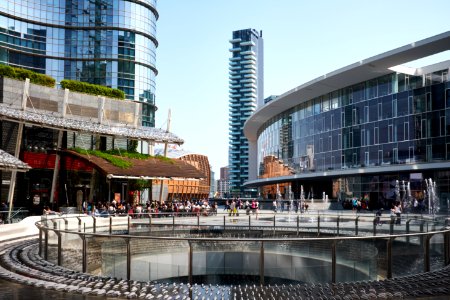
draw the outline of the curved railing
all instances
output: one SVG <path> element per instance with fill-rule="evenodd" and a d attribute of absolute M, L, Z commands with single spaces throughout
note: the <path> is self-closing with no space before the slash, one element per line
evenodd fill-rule
<path fill-rule="evenodd" d="M 57 216 L 45 218 L 36 224 L 39 230 L 39 253 L 44 259 L 61 266 L 90 274 L 142 281 L 161 281 L 222 283 L 234 278 L 260 284 L 272 283 L 278 280 L 297 282 L 338 282 L 386 279 L 442 269 L 450 263 L 450 232 L 447 219 L 417 216 L 403 217 L 399 225 L 395 218 L 386 217 L 378 218 L 372 214 L 352 215 L 318 214 L 289 214 L 277 215 L 265 213 L 235 216 L 220 214 L 211 216 L 182 214 L 117 216 L 100 217 L 84 216 L 61 218 Z"/>

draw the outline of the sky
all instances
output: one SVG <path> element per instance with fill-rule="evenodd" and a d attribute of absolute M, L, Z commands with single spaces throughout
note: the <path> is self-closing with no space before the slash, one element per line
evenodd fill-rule
<path fill-rule="evenodd" d="M 273 95 L 279 95 L 318 77 L 359 61 L 450 30 L 450 0 L 379 0 L 375 1 L 353 0 L 159 0 L 157 6 L 159 17 L 157 24 L 157 35 L 158 43 L 156 65 L 159 73 L 156 78 L 156 126 L 167 130 L 169 109 L 171 113 L 170 131 L 186 141 L 181 147 L 185 150 L 206 155 L 215 174 L 215 179 L 219 179 L 220 168 L 228 165 L 229 74 L 230 42 L 233 31 L 250 28 L 262 31 L 264 42 L 264 98 Z M 448 51 L 444 55 L 448 60 L 450 56 Z"/>

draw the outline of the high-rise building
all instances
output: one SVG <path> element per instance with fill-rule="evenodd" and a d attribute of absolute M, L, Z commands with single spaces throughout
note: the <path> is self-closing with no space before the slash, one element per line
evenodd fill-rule
<path fill-rule="evenodd" d="M 52 76 L 58 83 L 63 79 L 71 79 L 122 89 L 129 100 L 139 101 L 143 103 L 142 118 L 142 125 L 154 127 L 155 121 L 155 78 L 157 71 L 155 64 L 155 54 L 158 43 L 156 37 L 156 22 L 159 16 L 156 7 L 157 0 L 134 1 L 120 0 L 0 0 L 0 64 L 4 64 L 28 69 Z"/>
<path fill-rule="evenodd" d="M 233 36 L 230 42 L 232 46 L 230 50 L 231 54 L 229 61 L 229 83 L 230 89 L 229 112 L 229 176 L 231 193 L 235 196 L 243 196 L 248 193 L 242 187 L 243 183 L 249 179 L 249 162 L 257 161 L 251 158 L 253 151 L 249 147 L 249 143 L 243 133 L 244 123 L 255 110 L 259 106 L 263 104 L 263 42 L 262 33 L 252 29 L 233 31 Z"/>
<path fill-rule="evenodd" d="M 217 196 L 220 198 L 225 198 L 229 197 L 229 191 L 230 193 L 229 184 L 229 168 L 227 167 L 221 167 L 220 170 L 220 177 L 217 181 Z"/>

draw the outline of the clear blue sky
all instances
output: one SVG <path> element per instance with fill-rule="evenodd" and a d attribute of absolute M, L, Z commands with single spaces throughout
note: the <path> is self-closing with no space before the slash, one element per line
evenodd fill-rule
<path fill-rule="evenodd" d="M 293 88 L 327 73 L 356 62 L 431 36 L 450 30 L 450 0 L 379 0 L 375 1 L 353 0 L 306 0 L 159 0 L 157 6 L 160 16 L 157 25 L 157 37 L 159 44 L 157 51 L 157 66 L 159 73 L 156 79 L 156 98 L 158 109 L 156 117 L 156 127 L 166 128 L 169 108 L 172 114 L 171 131 L 185 140 L 183 149 L 207 155 L 218 180 L 220 167 L 228 166 L 228 108 L 229 92 L 228 71 L 230 40 L 234 30 L 250 28 L 263 31 L 264 45 L 264 97 L 281 94 Z"/>

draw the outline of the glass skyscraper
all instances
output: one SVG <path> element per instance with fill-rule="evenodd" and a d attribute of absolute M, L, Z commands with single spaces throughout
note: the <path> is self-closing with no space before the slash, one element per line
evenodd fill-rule
<path fill-rule="evenodd" d="M 71 79 L 122 89 L 129 100 L 143 102 L 142 125 L 154 127 L 155 122 L 155 78 L 157 71 L 155 64 L 155 54 L 158 43 L 156 36 L 156 22 L 159 16 L 156 8 L 157 0 L 143 0 L 137 1 L 116 0 L 0 0 L 0 63 L 32 70 L 52 76 L 58 83 L 63 79 Z"/>
<path fill-rule="evenodd" d="M 232 45 L 230 51 L 232 55 L 229 61 L 229 83 L 230 89 L 229 112 L 229 171 L 230 187 L 231 193 L 235 196 L 245 196 L 245 192 L 242 187 L 243 183 L 249 179 L 249 161 L 254 161 L 249 159 L 252 153 L 247 140 L 243 133 L 244 123 L 249 117 L 263 101 L 263 44 L 262 33 L 252 29 L 233 31 L 233 36 L 230 42 Z"/>

